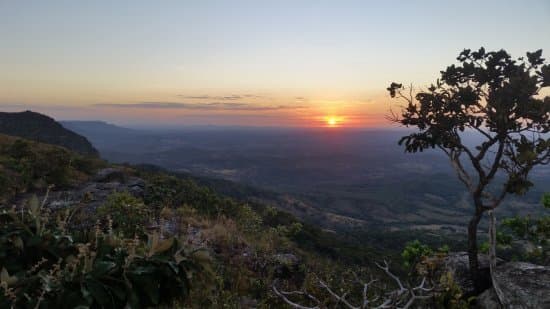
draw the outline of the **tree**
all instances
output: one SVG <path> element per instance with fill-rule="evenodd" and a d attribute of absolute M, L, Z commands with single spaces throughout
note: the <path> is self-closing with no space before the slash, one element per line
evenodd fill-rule
<path fill-rule="evenodd" d="M 544 63 L 541 50 L 527 53 L 527 57 L 515 60 L 504 50 L 488 52 L 482 47 L 477 51 L 465 50 L 457 57 L 458 65 L 451 65 L 441 72 L 441 78 L 426 90 L 407 87 L 395 82 L 387 89 L 391 97 L 403 100 L 406 104 L 399 114 L 393 112 L 389 119 L 404 126 L 416 128 L 415 132 L 401 138 L 399 144 L 404 145 L 406 152 L 417 152 L 432 148 L 439 149 L 447 155 L 460 180 L 467 188 L 473 200 L 474 208 L 473 215 L 468 225 L 468 248 L 470 272 L 476 288 L 480 288 L 477 253 L 477 227 L 484 213 L 496 209 L 501 203 L 507 194 L 523 195 L 532 185 L 528 178 L 529 173 L 535 166 L 548 164 L 550 160 L 550 96 L 543 97 L 541 90 L 550 86 L 550 65 Z M 482 140 L 476 147 L 467 144 L 463 137 L 468 134 Z"/>

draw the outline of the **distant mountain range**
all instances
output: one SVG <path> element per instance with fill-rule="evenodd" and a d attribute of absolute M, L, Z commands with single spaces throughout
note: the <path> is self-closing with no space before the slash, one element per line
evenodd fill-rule
<path fill-rule="evenodd" d="M 24 138 L 50 144 L 58 145 L 82 154 L 97 156 L 99 153 L 85 137 L 74 132 L 66 128 L 51 118 L 42 114 L 30 111 L 10 113 L 6 112 L 0 112 L 0 133 Z"/>
<path fill-rule="evenodd" d="M 115 152 L 133 153 L 150 152 L 155 152 L 159 150 L 158 140 L 162 137 L 152 132 L 122 127 L 102 121 L 59 121 L 63 126 L 75 132 L 84 136 L 100 151 L 103 158 L 110 160 L 110 153 Z"/>
<path fill-rule="evenodd" d="M 64 123 L 64 125 L 87 137 L 101 153 L 102 157 L 110 162 L 157 165 L 170 171 L 211 179 L 222 179 L 227 181 L 212 181 L 208 184 L 228 195 L 242 199 L 260 201 L 286 211 L 317 225 L 336 230 L 359 226 L 370 229 L 382 226 L 396 230 L 419 229 L 444 233 L 464 232 L 465 223 L 469 220 L 470 202 L 466 190 L 457 178 L 446 157 L 437 151 L 427 151 L 419 155 L 406 154 L 397 142 L 404 132 L 391 130 L 358 130 L 258 129 L 219 129 L 183 128 L 179 130 L 137 130 L 124 128 L 102 122 L 77 122 Z M 543 168 L 532 171 L 530 178 L 535 185 L 526 196 L 508 198 L 499 213 L 504 216 L 534 214 L 541 209 L 539 200 L 550 184 L 550 174 Z M 475 135 L 464 136 L 472 146 L 480 142 Z"/>
<path fill-rule="evenodd" d="M 462 185 L 456 178 L 445 156 L 435 151 L 427 151 L 421 155 L 405 154 L 397 143 L 403 132 L 387 130 L 312 130 L 287 129 L 231 130 L 220 129 L 142 130 L 126 128 L 100 121 L 62 121 L 57 127 L 69 132 L 73 131 L 86 137 L 101 154 L 102 158 L 114 163 L 147 164 L 158 166 L 175 173 L 196 176 L 202 179 L 209 179 L 207 185 L 233 197 L 249 201 L 257 201 L 283 209 L 311 223 L 335 230 L 363 227 L 370 229 L 381 226 L 397 230 L 421 229 L 430 231 L 460 233 L 469 218 L 470 202 Z M 507 198 L 500 215 L 535 214 L 540 208 L 540 198 L 550 183 L 550 175 L 546 169 L 538 169 L 530 175 L 535 185 L 526 196 Z M 26 127 L 26 135 L 39 128 L 33 139 L 69 147 L 51 138 L 48 142 L 39 133 L 51 131 L 53 119 L 27 111 L 27 118 L 46 118 L 45 124 L 38 124 L 38 120 L 25 125 L 21 121 L 18 128 Z M 22 136 L 22 133 L 4 132 L 0 128 L 0 133 Z M 470 136 L 472 144 L 476 143 L 475 136 Z"/>
<path fill-rule="evenodd" d="M 90 121 L 70 120 L 65 121 L 58 121 L 66 128 L 78 132 L 78 131 L 83 132 L 101 134 L 116 134 L 130 134 L 136 131 L 132 129 L 121 127 L 102 121 Z"/>

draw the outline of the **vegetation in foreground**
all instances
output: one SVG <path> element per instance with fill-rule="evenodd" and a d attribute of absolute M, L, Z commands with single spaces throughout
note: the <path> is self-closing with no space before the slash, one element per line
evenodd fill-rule
<path fill-rule="evenodd" d="M 251 301 L 257 306 L 281 305 L 281 300 L 268 292 L 274 278 L 285 279 L 285 286 L 299 287 L 307 283 L 312 273 L 322 273 L 336 278 L 346 265 L 372 260 L 371 250 L 350 245 L 336 236 L 300 222 L 290 215 L 267 206 L 246 204 L 220 196 L 188 179 L 182 179 L 162 173 L 139 170 L 129 167 L 117 167 L 128 177 L 139 177 L 145 180 L 144 194 L 137 196 L 129 192 L 114 192 L 96 209 L 88 209 L 94 197 L 87 194 L 71 206 L 54 207 L 50 201 L 57 192 L 75 192 L 94 179 L 97 171 L 108 166 L 96 158 L 81 156 L 63 148 L 5 136 L 0 137 L 0 158 L 3 180 L 0 249 L 1 283 L 3 292 L 0 296 L 1 306 L 24 308 L 122 307 L 175 306 L 186 307 L 217 306 L 237 307 Z"/>

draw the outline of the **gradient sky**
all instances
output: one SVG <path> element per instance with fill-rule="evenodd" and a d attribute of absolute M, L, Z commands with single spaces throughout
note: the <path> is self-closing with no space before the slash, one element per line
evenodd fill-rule
<path fill-rule="evenodd" d="M 207 125 L 312 126 L 324 124 L 327 116 L 336 116 L 345 126 L 366 127 L 387 125 L 383 117 L 390 107 L 385 89 L 392 80 L 424 86 L 436 79 L 440 70 L 453 62 L 462 49 L 484 47 L 489 50 L 504 48 L 517 58 L 528 51 L 542 48 L 546 57 L 550 57 L 550 1 L 273 1 L 48 1 L 0 0 L 0 110 L 12 111 L 29 109 L 47 113 L 58 119 L 98 119 L 125 125 Z"/>

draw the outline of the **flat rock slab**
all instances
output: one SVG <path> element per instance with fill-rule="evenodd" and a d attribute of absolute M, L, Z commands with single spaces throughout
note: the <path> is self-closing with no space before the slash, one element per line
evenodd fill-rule
<path fill-rule="evenodd" d="M 505 308 L 550 308 L 550 266 L 543 266 L 522 262 L 509 262 L 496 267 L 494 278 L 494 287 L 500 297 L 502 304 Z"/>
<path fill-rule="evenodd" d="M 444 270 L 452 273 L 453 278 L 457 285 L 459 285 L 463 293 L 466 297 L 475 295 L 475 291 L 474 284 L 471 278 L 469 270 L 469 258 L 467 252 L 454 252 L 445 257 L 444 264 Z M 491 281 L 489 267 L 489 259 L 487 255 L 483 254 L 478 254 L 479 268 L 482 290 L 491 287 Z"/>

